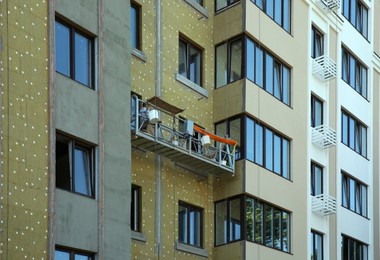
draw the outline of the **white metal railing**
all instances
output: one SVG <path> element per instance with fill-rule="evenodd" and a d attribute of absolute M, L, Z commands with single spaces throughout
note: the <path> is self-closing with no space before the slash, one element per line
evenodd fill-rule
<path fill-rule="evenodd" d="M 312 211 L 320 215 L 325 216 L 336 213 L 336 199 L 333 197 L 327 194 L 319 194 L 321 195 L 312 196 Z"/>
<path fill-rule="evenodd" d="M 317 5 L 321 8 L 324 12 L 329 13 L 329 12 L 337 10 L 340 6 L 340 0 L 316 0 Z"/>
<path fill-rule="evenodd" d="M 197 138 L 193 136 L 193 125 L 191 121 L 181 118 L 158 107 L 153 104 L 138 99 L 137 96 L 132 96 L 131 121 L 131 129 L 137 136 L 144 137 L 174 150 L 184 153 L 193 157 L 196 159 L 200 159 L 211 164 L 222 168 L 231 172 L 234 172 L 235 164 L 235 153 L 233 146 L 207 138 L 210 143 L 204 144 L 201 138 Z M 153 113 L 156 119 L 149 118 Z"/>
<path fill-rule="evenodd" d="M 337 67 L 335 62 L 330 58 L 326 55 L 323 55 L 318 57 L 313 60 L 313 68 L 312 72 L 319 80 L 323 81 L 327 81 L 332 79 L 336 77 L 337 73 Z"/>
<path fill-rule="evenodd" d="M 336 145 L 336 131 L 330 127 L 326 125 L 322 125 L 312 128 L 312 142 L 318 146 L 324 149 L 331 147 Z"/>

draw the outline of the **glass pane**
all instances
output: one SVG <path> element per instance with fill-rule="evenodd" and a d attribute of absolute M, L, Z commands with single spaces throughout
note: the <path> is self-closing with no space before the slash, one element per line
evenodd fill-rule
<path fill-rule="evenodd" d="M 273 236 L 274 248 L 281 249 L 281 211 L 277 209 L 274 209 L 273 212 Z"/>
<path fill-rule="evenodd" d="M 216 203 L 216 210 L 215 215 L 216 213 L 215 222 L 215 244 L 217 245 L 221 245 L 227 243 L 227 201 L 223 201 L 221 202 Z"/>
<path fill-rule="evenodd" d="M 219 10 L 227 6 L 227 4 L 228 0 L 216 0 L 216 10 Z"/>
<path fill-rule="evenodd" d="M 85 85 L 89 86 L 90 84 L 90 64 L 91 62 L 89 52 L 90 54 L 90 43 L 89 39 L 77 33 L 75 33 L 75 80 L 76 80 Z"/>
<path fill-rule="evenodd" d="M 239 41 L 232 43 L 231 45 L 230 56 L 231 54 L 230 61 L 231 59 L 230 78 L 230 82 L 232 82 L 236 80 L 241 79 L 242 56 L 242 42 L 240 39 Z"/>
<path fill-rule="evenodd" d="M 187 78 L 187 57 L 186 53 L 187 53 L 186 49 L 186 45 L 184 42 L 180 41 L 179 46 L 179 74 Z"/>
<path fill-rule="evenodd" d="M 260 165 L 263 165 L 263 127 L 257 124 L 256 123 L 255 136 L 255 162 Z"/>
<path fill-rule="evenodd" d="M 75 260 L 87 260 L 92 259 L 88 256 L 79 254 L 75 254 L 74 259 Z"/>
<path fill-rule="evenodd" d="M 359 214 L 361 214 L 361 198 L 360 196 L 361 188 L 359 183 L 356 183 L 355 190 L 355 212 Z"/>
<path fill-rule="evenodd" d="M 281 27 L 282 23 L 282 1 L 277 1 L 279 0 L 275 1 L 275 2 L 274 19 L 276 23 L 280 25 Z"/>
<path fill-rule="evenodd" d="M 362 245 L 362 251 L 363 249 L 362 258 L 364 260 L 368 260 L 368 247 L 366 245 Z"/>
<path fill-rule="evenodd" d="M 348 180 L 346 176 L 342 175 L 342 206 L 347 207 L 348 207 Z"/>
<path fill-rule="evenodd" d="M 359 124 L 355 124 L 354 134 L 355 142 L 354 148 L 355 146 L 355 151 L 360 154 L 361 154 L 361 126 Z"/>
<path fill-rule="evenodd" d="M 290 251 L 290 223 L 289 214 L 285 212 L 283 212 L 282 215 L 282 239 L 283 237 L 282 249 L 283 251 L 288 252 Z"/>
<path fill-rule="evenodd" d="M 291 14 L 290 5 L 290 0 L 283 0 L 283 5 L 284 3 L 283 10 L 283 28 L 288 32 L 290 32 Z"/>
<path fill-rule="evenodd" d="M 92 181 L 91 179 L 90 158 L 90 154 L 89 150 L 76 146 L 74 156 L 75 156 L 74 161 L 74 176 L 75 192 L 91 196 L 93 195 L 92 192 L 91 185 Z"/>
<path fill-rule="evenodd" d="M 355 148 L 355 121 L 354 119 L 350 117 L 349 120 L 349 147 L 353 149 Z"/>
<path fill-rule="evenodd" d="M 199 247 L 201 247 L 201 214 L 200 210 L 198 210 L 191 208 L 190 211 L 190 215 L 189 219 L 190 224 L 189 228 L 190 236 L 189 240 L 190 238 L 189 244 L 192 245 Z"/>
<path fill-rule="evenodd" d="M 139 189 L 135 187 L 132 187 L 131 207 L 131 223 L 130 225 L 132 230 L 139 232 L 140 230 L 140 215 L 140 208 L 139 193 Z"/>
<path fill-rule="evenodd" d="M 315 119 L 314 126 L 319 126 L 323 124 L 323 105 L 321 101 L 314 99 L 315 100 L 314 107 L 315 110 L 313 111 L 315 112 L 314 119 Z"/>
<path fill-rule="evenodd" d="M 275 62 L 274 69 L 274 93 L 272 93 L 276 98 L 280 99 L 281 97 L 281 65 L 277 62 Z"/>
<path fill-rule="evenodd" d="M 138 45 L 138 11 L 136 7 L 135 6 L 131 6 L 131 15 L 130 20 L 131 18 L 131 24 L 130 26 L 131 30 L 131 34 L 132 48 L 136 48 L 140 47 Z"/>
<path fill-rule="evenodd" d="M 349 82 L 350 86 L 354 87 L 355 85 L 355 77 L 356 79 L 355 75 L 356 71 L 355 73 L 356 62 L 353 56 L 350 55 L 349 58 Z"/>
<path fill-rule="evenodd" d="M 70 32 L 69 28 L 60 23 L 56 21 L 55 22 L 55 47 L 56 67 L 56 71 L 70 77 Z"/>
<path fill-rule="evenodd" d="M 241 134 L 240 135 L 241 129 L 241 118 L 238 118 L 231 121 L 230 122 L 230 138 L 231 138 L 237 141 L 237 145 L 235 149 L 235 158 L 236 160 L 241 158 L 241 150 L 240 148 L 241 142 L 240 138 Z"/>
<path fill-rule="evenodd" d="M 311 260 L 315 260 L 314 254 L 315 256 L 314 241 L 314 234 L 312 231 L 310 234 L 309 243 L 310 241 L 310 246 Z"/>
<path fill-rule="evenodd" d="M 282 65 L 283 70 L 281 71 L 283 72 L 282 79 L 283 79 L 282 86 L 282 100 L 285 104 L 290 105 L 290 71 L 287 67 L 283 66 Z"/>
<path fill-rule="evenodd" d="M 347 1 L 342 1 L 343 3 L 343 14 L 347 19 L 349 16 L 349 1 L 345 0 Z"/>
<path fill-rule="evenodd" d="M 349 208 L 352 210 L 356 209 L 355 208 L 355 181 L 352 179 L 350 179 L 349 182 L 349 197 L 350 201 Z"/>
<path fill-rule="evenodd" d="M 321 34 L 317 33 L 316 32 L 315 43 L 315 57 L 319 57 L 319 56 L 323 55 L 323 38 Z"/>
<path fill-rule="evenodd" d="M 184 243 L 188 243 L 187 238 L 188 238 L 187 231 L 187 222 L 188 224 L 187 217 L 188 215 L 187 208 L 182 205 L 179 205 L 178 222 L 179 227 L 177 228 L 179 229 L 178 234 L 178 238 L 180 242 Z"/>
<path fill-rule="evenodd" d="M 361 69 L 361 80 L 362 80 L 361 84 L 362 88 L 362 92 L 361 93 L 363 97 L 367 98 L 367 70 L 366 68 L 362 66 Z"/>
<path fill-rule="evenodd" d="M 282 176 L 285 178 L 289 179 L 290 177 L 290 143 L 288 140 L 284 139 L 282 139 Z"/>
<path fill-rule="evenodd" d="M 342 142 L 347 145 L 348 145 L 348 119 L 347 115 L 346 115 L 342 113 Z"/>
<path fill-rule="evenodd" d="M 247 197 L 246 200 L 246 236 L 248 241 L 253 241 L 254 239 L 254 200 L 251 198 Z"/>
<path fill-rule="evenodd" d="M 272 171 L 273 169 L 273 133 L 271 130 L 267 129 L 266 128 L 265 135 L 265 167 L 270 170 Z"/>
<path fill-rule="evenodd" d="M 57 140 L 56 145 L 56 187 L 59 188 L 70 191 L 71 189 L 71 169 L 69 155 L 69 144 L 64 142 L 61 142 Z"/>
<path fill-rule="evenodd" d="M 230 228 L 229 233 L 230 231 L 230 241 L 238 240 L 241 239 L 241 202 L 240 198 L 232 200 L 229 202 L 230 210 Z"/>
<path fill-rule="evenodd" d="M 55 250 L 55 260 L 69 260 L 70 258 L 70 254 L 68 252 L 58 251 L 60 250 Z"/>
<path fill-rule="evenodd" d="M 322 173 L 322 168 L 316 166 L 314 167 L 315 185 L 315 194 L 313 195 L 318 195 L 323 194 L 323 190 Z"/>
<path fill-rule="evenodd" d="M 248 118 L 246 120 L 246 159 L 253 161 L 254 161 L 254 129 L 254 122 L 252 119 Z"/>
<path fill-rule="evenodd" d="M 254 241 L 260 243 L 264 242 L 263 241 L 263 205 L 260 203 L 256 201 L 255 202 L 255 215 L 254 230 L 255 234 Z"/>
<path fill-rule="evenodd" d="M 362 25 L 362 29 L 363 27 L 362 33 L 365 38 L 368 38 L 368 10 L 364 7 L 363 6 L 362 20 L 363 18 Z"/>
<path fill-rule="evenodd" d="M 255 46 L 254 42 L 249 39 L 247 39 L 247 47 L 246 68 L 247 78 L 253 81 L 256 79 L 254 79 L 255 69 Z"/>
<path fill-rule="evenodd" d="M 361 154 L 362 155 L 365 157 L 367 157 L 367 130 L 363 125 L 361 128 L 361 140 L 362 138 L 361 143 L 362 147 Z"/>
<path fill-rule="evenodd" d="M 322 260 L 323 258 L 323 239 L 321 235 L 317 234 L 315 234 L 315 254 L 314 259 L 317 260 Z"/>
<path fill-rule="evenodd" d="M 190 66 L 189 70 L 190 75 L 189 79 L 195 83 L 199 85 L 201 85 L 201 55 L 200 51 L 192 47 L 190 47 L 190 53 L 189 62 L 190 62 L 189 66 Z"/>
<path fill-rule="evenodd" d="M 263 1 L 264 3 L 264 0 L 257 0 L 255 1 L 257 6 L 261 9 L 263 9 L 264 5 Z"/>
<path fill-rule="evenodd" d="M 342 79 L 347 82 L 349 82 L 348 78 L 349 64 L 349 60 L 348 53 L 344 50 L 343 49 L 342 60 Z"/>
<path fill-rule="evenodd" d="M 363 185 L 361 187 L 361 194 L 362 204 L 361 202 L 362 208 L 362 215 L 366 217 L 367 215 L 367 187 Z"/>
<path fill-rule="evenodd" d="M 273 72 L 274 62 L 272 56 L 267 53 L 266 52 L 265 59 L 266 57 L 265 64 L 265 84 L 265 88 L 269 93 L 273 93 Z"/>
<path fill-rule="evenodd" d="M 354 25 L 355 25 L 356 9 L 356 7 L 357 1 L 352 0 L 348 2 L 350 2 L 350 22 Z"/>
<path fill-rule="evenodd" d="M 216 48 L 216 85 L 217 89 L 219 87 L 227 84 L 227 43 L 222 45 L 221 45 Z"/>
<path fill-rule="evenodd" d="M 256 54 L 255 72 L 256 78 L 255 82 L 258 86 L 263 87 L 263 66 L 264 68 L 263 59 L 263 52 L 257 45 L 256 47 L 256 51 L 255 56 Z"/>
<path fill-rule="evenodd" d="M 273 1 L 275 0 L 266 0 L 266 11 L 267 15 L 271 17 L 273 20 L 274 16 L 274 5 Z"/>
<path fill-rule="evenodd" d="M 281 139 L 279 136 L 275 134 L 274 137 L 274 172 L 278 174 L 281 174 Z"/>
<path fill-rule="evenodd" d="M 223 137 L 227 135 L 227 121 L 219 123 L 216 126 L 216 133 L 218 136 L 222 136 Z"/>
<path fill-rule="evenodd" d="M 268 246 L 273 247 L 273 209 L 271 206 L 265 205 L 265 245 Z"/>

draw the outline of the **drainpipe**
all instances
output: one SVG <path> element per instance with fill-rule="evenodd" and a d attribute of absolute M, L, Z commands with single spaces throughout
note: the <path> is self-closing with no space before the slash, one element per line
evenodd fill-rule
<path fill-rule="evenodd" d="M 155 177 L 155 185 L 156 191 L 155 202 L 155 229 L 156 251 L 157 259 L 161 259 L 162 249 L 162 233 L 161 229 L 162 225 L 162 194 L 161 171 L 161 156 L 156 153 L 155 156 L 155 170 L 156 168 Z M 162 60 L 161 56 L 162 50 L 161 29 L 162 15 L 161 4 L 161 0 L 155 0 L 156 18 L 156 71 L 155 94 L 157 97 L 161 97 L 162 77 Z"/>

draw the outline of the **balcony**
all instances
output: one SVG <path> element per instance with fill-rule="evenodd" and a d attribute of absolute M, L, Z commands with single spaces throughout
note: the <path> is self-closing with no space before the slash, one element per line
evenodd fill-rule
<path fill-rule="evenodd" d="M 327 149 L 328 148 L 336 145 L 336 131 L 330 127 L 326 125 L 321 125 L 316 127 L 312 128 L 312 142 L 319 147 L 323 149 Z"/>
<path fill-rule="evenodd" d="M 174 161 L 178 165 L 202 174 L 207 174 L 234 173 L 235 167 L 235 149 L 237 142 L 231 139 L 217 136 L 195 125 L 191 120 L 186 120 L 176 115 L 184 111 L 169 104 L 157 97 L 155 97 L 147 101 L 143 101 L 132 95 L 131 121 L 132 139 L 132 146 L 138 149 L 157 153 L 167 157 Z"/>
<path fill-rule="evenodd" d="M 319 194 L 321 195 L 312 196 L 312 211 L 322 216 L 326 216 L 337 213 L 336 212 L 336 199 L 333 197 L 329 195 L 325 194 Z"/>
<path fill-rule="evenodd" d="M 336 10 L 340 7 L 340 0 L 316 0 L 317 5 L 326 13 L 329 13 Z"/>
<path fill-rule="evenodd" d="M 324 82 L 332 79 L 336 77 L 337 73 L 337 67 L 335 62 L 330 58 L 326 55 L 323 55 L 318 57 L 313 60 L 313 67 L 312 71 L 315 76 L 320 80 Z"/>

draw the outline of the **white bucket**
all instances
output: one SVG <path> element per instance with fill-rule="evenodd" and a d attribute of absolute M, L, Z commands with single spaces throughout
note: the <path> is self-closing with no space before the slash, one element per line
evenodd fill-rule
<path fill-rule="evenodd" d="M 221 163 L 221 165 L 226 166 L 227 162 L 226 160 L 222 160 Z"/>
<path fill-rule="evenodd" d="M 210 145 L 210 137 L 208 135 L 204 135 L 201 139 L 201 142 L 202 146 L 207 147 L 211 146 Z"/>
<path fill-rule="evenodd" d="M 150 123 L 154 124 L 159 121 L 159 117 L 158 112 L 157 110 L 150 110 L 148 115 L 149 117 L 149 119 Z"/>

